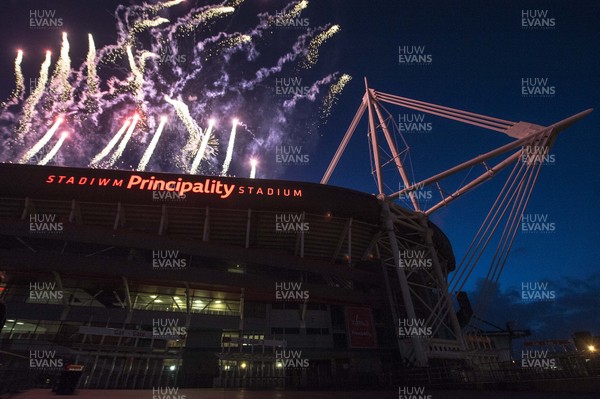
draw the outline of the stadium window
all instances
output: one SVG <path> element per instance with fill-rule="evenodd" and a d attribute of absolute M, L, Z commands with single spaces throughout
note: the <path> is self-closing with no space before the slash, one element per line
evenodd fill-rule
<path fill-rule="evenodd" d="M 273 327 L 271 329 L 271 334 L 274 335 L 282 335 L 284 334 L 284 330 L 283 328 Z"/>

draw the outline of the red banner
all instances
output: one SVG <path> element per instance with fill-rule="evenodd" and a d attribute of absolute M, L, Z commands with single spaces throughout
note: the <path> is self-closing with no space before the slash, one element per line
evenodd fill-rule
<path fill-rule="evenodd" d="M 346 321 L 349 347 L 354 348 L 377 348 L 377 344 L 374 325 L 371 308 L 355 307 L 346 307 Z"/>

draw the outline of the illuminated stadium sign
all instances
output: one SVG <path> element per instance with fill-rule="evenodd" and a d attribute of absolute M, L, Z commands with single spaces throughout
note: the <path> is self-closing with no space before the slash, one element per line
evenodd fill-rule
<path fill-rule="evenodd" d="M 121 203 L 145 205 L 158 205 L 166 203 L 170 206 L 183 207 L 209 207 L 233 209 L 257 209 L 293 212 L 305 212 L 337 216 L 348 216 L 378 224 L 380 216 L 378 201 L 375 196 L 365 193 L 321 184 L 291 181 L 212 176 L 190 175 L 133 171 L 12 164 L 0 164 L 0 198 L 29 198 L 35 200 L 72 200 L 84 202 Z"/>
<path fill-rule="evenodd" d="M 250 185 L 240 185 L 224 183 L 220 179 L 206 178 L 201 181 L 192 181 L 193 177 L 187 178 L 180 177 L 171 180 L 157 179 L 154 175 L 147 178 L 136 174 L 130 175 L 125 185 L 124 179 L 107 177 L 97 177 L 59 175 L 49 174 L 44 183 L 51 184 L 57 184 L 87 186 L 112 187 L 121 187 L 130 190 L 162 191 L 175 192 L 184 197 L 187 193 L 208 194 L 214 194 L 224 199 L 230 197 L 234 192 L 239 195 L 258 195 L 294 197 L 302 197 L 302 189 L 292 188 L 283 188 L 265 187 Z"/>

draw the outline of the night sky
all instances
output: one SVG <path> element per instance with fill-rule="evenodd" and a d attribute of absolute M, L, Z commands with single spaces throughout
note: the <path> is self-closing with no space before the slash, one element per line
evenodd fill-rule
<path fill-rule="evenodd" d="M 598 196 L 598 144 L 600 76 L 600 3 L 593 1 L 363 1 L 313 0 L 300 16 L 309 20 L 309 29 L 338 23 L 342 30 L 320 47 L 318 63 L 308 71 L 291 64 L 257 89 L 228 99 L 236 105 L 222 108 L 234 111 L 257 137 L 264 137 L 278 114 L 286 118 L 276 145 L 302 146 L 302 153 L 310 155 L 308 164 L 283 166 L 275 164 L 275 146 L 252 143 L 248 132 L 241 133 L 231 173 L 247 177 L 247 151 L 259 158 L 258 177 L 319 182 L 358 106 L 365 89 L 363 76 L 376 90 L 505 119 L 547 125 L 589 108 L 596 108 L 595 112 L 560 135 L 553 149 L 555 163 L 544 166 L 526 213 L 546 215 L 556 226 L 554 233 L 519 233 L 499 284 L 499 290 L 486 319 L 501 326 L 508 320 L 515 320 L 518 328 L 531 328 L 536 338 L 569 338 L 574 331 L 587 330 L 600 335 L 600 273 L 598 269 L 598 226 L 600 222 L 595 201 Z M 36 77 L 46 49 L 59 53 L 62 30 L 69 32 L 72 66 L 76 69 L 86 60 L 88 32 L 93 34 L 98 48 L 116 41 L 113 13 L 118 4 L 142 4 L 135 0 L 37 1 L 3 0 L 0 4 L 0 97 L 7 98 L 14 87 L 13 64 L 17 48 L 24 49 L 23 70 L 27 87 L 31 77 Z M 411 179 L 420 180 L 514 140 L 502 134 L 427 115 L 424 121 L 432 123 L 430 132 L 404 134 L 411 148 Z M 430 217 L 448 234 L 459 261 L 508 176 L 508 170 Z M 321 104 L 329 85 L 322 85 L 314 101 L 300 100 L 294 109 L 282 112 L 282 98 L 265 95 L 276 78 L 300 77 L 307 85 L 337 71 L 354 77 L 342 92 L 329 117 L 322 119 Z M 375 193 L 376 188 L 370 169 L 366 120 L 362 121 L 329 184 Z M 207 37 L 222 32 L 246 32 L 258 23 L 257 13 L 281 11 L 288 1 L 246 0 L 230 15 L 203 29 L 197 36 Z M 269 68 L 290 48 L 302 30 L 275 31 L 256 44 L 260 55 L 255 64 Z M 520 298 L 522 282 L 547 282 L 557 295 L 554 301 L 526 303 Z M 55 10 L 65 25 L 60 29 L 31 29 L 29 19 L 30 10 Z M 546 87 L 555 88 L 551 97 L 522 97 L 522 78 L 547 79 Z M 432 61 L 423 65 L 399 64 L 399 46 L 421 46 Z M 552 26 L 545 28 L 523 28 L 522 11 L 546 12 Z M 232 79 L 250 71 L 248 64 L 234 56 L 227 62 Z M 176 18 L 192 7 L 211 3 L 189 0 L 160 15 Z M 399 179 L 391 163 L 385 167 L 387 193 L 397 191 Z M 169 162 L 169 151 L 162 152 L 151 170 L 178 171 Z M 487 269 L 484 261 L 467 288 L 475 292 Z M 466 174 L 462 174 L 447 183 L 446 190 L 455 190 Z M 399 114 L 413 111 L 385 105 L 397 122 Z M 60 165 L 81 166 L 63 155 Z M 0 125 L 6 127 L 12 122 L 3 114 Z M 482 166 L 471 170 L 471 177 L 483 173 Z M 205 80 L 218 73 L 207 68 Z M 118 62 L 126 74 L 127 62 L 123 59 Z M 139 153 L 131 151 L 125 154 L 139 160 Z M 144 138 L 131 145 L 143 148 Z M 66 144 L 65 153 L 78 151 Z M 213 101 L 211 112 L 221 113 Z M 127 169 L 127 162 L 116 166 Z M 97 136 L 89 140 L 106 140 Z"/>

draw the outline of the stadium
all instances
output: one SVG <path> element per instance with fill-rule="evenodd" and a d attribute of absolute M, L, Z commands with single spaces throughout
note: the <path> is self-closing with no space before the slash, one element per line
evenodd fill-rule
<path fill-rule="evenodd" d="M 588 250 L 595 216 L 576 218 L 573 209 L 589 209 L 593 188 L 578 186 L 589 179 L 567 172 L 575 159 L 582 171 L 596 166 L 580 152 L 596 143 L 591 136 L 566 140 L 552 153 L 557 136 L 592 112 L 594 52 L 565 44 L 598 34 L 592 8 L 529 5 L 495 8 L 491 19 L 487 7 L 392 3 L 374 7 L 367 3 L 229 0 L 213 4 L 191 0 L 106 0 L 96 6 L 79 2 L 12 2 L 5 7 L 5 47 L 0 118 L 0 398 L 19 392 L 37 399 L 53 393 L 88 396 L 166 399 L 193 397 L 296 398 L 312 389 L 318 397 L 382 397 L 394 391 L 400 399 L 442 397 L 445 390 L 474 390 L 597 391 L 600 384 L 599 340 L 587 330 L 598 310 L 591 298 L 600 280 Z M 387 92 L 376 90 L 364 77 L 364 93 L 355 81 L 367 74 Z M 331 180 L 343 156 L 350 167 Z M 349 144 L 363 130 L 362 152 Z M 497 118 L 440 104 L 496 113 Z M 359 99 L 355 113 L 341 96 Z M 518 113 L 537 123 L 512 119 Z M 494 132 L 478 136 L 474 127 Z M 343 137 L 338 128 L 351 121 Z"/>
<path fill-rule="evenodd" d="M 64 362 L 85 365 L 81 388 L 145 388 L 177 382 L 182 386 L 317 386 L 351 384 L 359 376 L 371 375 L 374 385 L 411 357 L 399 359 L 395 313 L 404 318 L 399 283 L 392 268 L 382 268 L 386 258 L 394 258 L 381 213 L 390 212 L 399 220 L 392 228 L 399 242 L 429 249 L 424 233 L 430 232 L 433 239 L 432 253 L 445 275 L 456 266 L 451 246 L 441 230 L 431 223 L 419 230 L 418 216 L 392 204 L 387 210 L 374 196 L 342 188 L 299 182 L 174 175 L 106 170 L 3 164 L 0 168 L 3 270 L 6 274 L 2 291 L 8 310 L 2 350 L 28 357 L 31 351 L 48 353 Z M 441 361 L 457 361 L 455 344 L 441 333 L 430 349 L 430 358 Z M 195 187 L 214 188 L 177 194 L 176 182 L 184 180 Z M 149 190 L 138 186 L 140 181 L 166 181 L 165 189 Z M 288 354 L 300 355 L 302 367 L 281 367 Z M 180 327 L 179 334 L 166 334 L 152 327 L 160 324 Z M 57 374 L 43 366 L 37 376 Z M 419 275 L 424 288 L 434 283 Z M 418 315 L 426 310 L 415 303 L 414 310 Z"/>
<path fill-rule="evenodd" d="M 450 242 L 441 229 L 429 221 L 429 215 L 513 164 L 513 171 L 473 242 L 494 240 L 497 225 L 507 224 L 500 242 L 512 242 L 529 197 L 547 153 L 557 134 L 591 112 L 587 110 L 547 127 L 493 118 L 378 92 L 367 87 L 363 100 L 320 184 L 291 181 L 20 164 L 0 164 L 0 191 L 2 298 L 7 307 L 2 337 L 2 377 L 16 386 L 52 386 L 64 368 L 80 370 L 79 388 L 146 389 L 157 387 L 278 388 L 381 387 L 414 383 L 459 384 L 515 379 L 511 340 L 529 335 L 529 331 L 485 331 L 479 326 L 487 301 L 478 297 L 473 307 L 462 289 L 478 260 L 457 263 Z M 380 109 L 382 101 L 502 132 L 516 140 L 421 182 L 410 182 Z M 369 110 L 370 138 L 378 195 L 331 186 L 327 183 L 365 110 Z M 476 164 L 486 165 L 486 172 L 429 207 L 419 201 L 419 190 Z M 384 193 L 374 113 L 405 186 L 395 193 Z M 584 376 L 587 370 L 579 354 L 541 373 L 530 367 L 520 378 L 548 378 L 552 368 Z M 498 270 L 485 289 L 493 291 L 511 246 L 506 244 L 498 262 L 489 268 Z M 479 258 L 486 247 L 478 244 L 468 249 Z M 486 162 L 506 153 L 508 157 L 490 168 Z M 406 198 L 415 209 L 399 205 L 397 198 Z"/>

